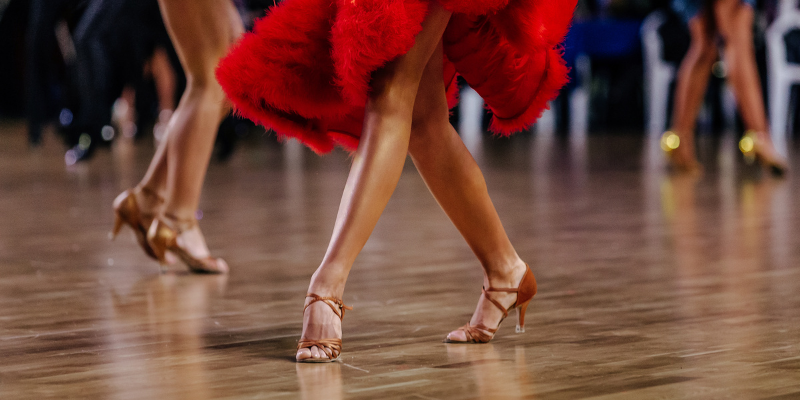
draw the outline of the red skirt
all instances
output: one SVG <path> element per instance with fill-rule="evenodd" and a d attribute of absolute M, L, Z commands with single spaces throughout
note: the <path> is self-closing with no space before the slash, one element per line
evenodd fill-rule
<path fill-rule="evenodd" d="M 356 149 L 361 132 L 370 79 L 373 72 L 410 49 L 425 17 L 431 1 L 437 1 L 454 13 L 443 36 L 445 58 L 444 79 L 451 108 L 457 103 L 456 75 L 460 74 L 484 99 L 494 116 L 489 129 L 504 136 L 532 125 L 568 80 L 559 45 L 567 32 L 577 0 L 285 0 L 256 24 L 253 32 L 246 34 L 221 61 L 216 72 L 217 79 L 239 114 L 276 131 L 279 135 L 296 138 L 318 153 L 327 153 L 337 144 L 351 150 Z"/>

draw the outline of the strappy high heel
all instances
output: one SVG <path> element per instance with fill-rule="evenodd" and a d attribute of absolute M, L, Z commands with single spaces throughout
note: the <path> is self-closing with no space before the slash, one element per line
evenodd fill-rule
<path fill-rule="evenodd" d="M 696 160 L 693 154 L 688 161 L 686 156 L 681 156 L 678 150 L 681 146 L 681 140 L 679 135 L 673 131 L 666 131 L 661 137 L 660 142 L 660 146 L 667 157 L 670 168 L 678 172 L 693 173 L 698 173 L 702 172 L 702 168 L 699 162 Z"/>
<path fill-rule="evenodd" d="M 186 230 L 184 229 L 171 227 L 163 218 L 157 217 L 153 221 L 147 233 L 147 241 L 152 249 L 157 260 L 163 265 L 167 264 L 166 254 L 168 250 L 176 255 L 189 267 L 192 272 L 201 273 L 224 273 L 228 272 L 229 268 L 226 262 L 222 259 L 209 256 L 203 257 L 196 257 L 178 243 L 178 236 Z M 196 221 L 187 221 L 191 226 L 196 226 Z M 167 216 L 167 218 L 178 221 L 177 219 Z"/>
<path fill-rule="evenodd" d="M 316 363 L 321 363 L 332 362 L 338 360 L 342 349 L 342 339 L 334 338 L 314 340 L 305 340 L 301 339 L 298 343 L 297 348 L 298 351 L 305 348 L 310 349 L 315 346 L 324 352 L 328 357 L 327 359 L 319 358 L 309 358 L 301 360 L 297 360 L 297 362 Z M 308 307 L 316 302 L 321 301 L 329 306 L 341 321 L 346 310 L 352 310 L 352 308 L 345 305 L 341 299 L 330 297 L 322 297 L 312 293 L 308 293 L 306 297 L 311 297 L 313 300 L 304 306 L 303 314 Z"/>
<path fill-rule="evenodd" d="M 762 165 L 769 168 L 771 173 L 775 176 L 782 176 L 787 172 L 788 168 L 786 161 L 776 153 L 773 147 L 765 143 L 766 141 L 760 139 L 757 132 L 753 130 L 748 130 L 739 142 L 739 148 L 748 163 L 752 163 L 757 161 Z"/>
<path fill-rule="evenodd" d="M 164 200 L 154 192 L 146 188 L 135 188 L 126 190 L 116 197 L 113 203 L 113 207 L 115 215 L 115 222 L 112 230 L 109 235 L 109 239 L 114 240 L 117 236 L 125 223 L 132 228 L 135 234 L 137 241 L 147 255 L 154 259 L 158 258 L 147 241 L 147 235 L 148 229 L 154 218 L 154 214 L 144 213 L 140 211 L 134 192 L 139 191 L 155 198 L 162 202 Z"/>
<path fill-rule="evenodd" d="M 493 329 L 489 328 L 482 324 L 472 325 L 468 323 L 457 330 L 464 332 L 466 341 L 458 341 L 452 340 L 448 337 L 444 339 L 444 343 L 488 343 L 494 336 L 503 320 L 508 316 L 508 312 L 513 309 L 516 310 L 517 321 L 516 332 L 521 333 L 525 331 L 524 326 L 525 313 L 531 300 L 537 292 L 537 286 L 535 277 L 526 263 L 526 272 L 521 281 L 518 288 L 482 288 L 482 295 L 503 312 L 503 317 L 497 327 Z M 490 296 L 490 292 L 496 292 L 517 293 L 517 298 L 514 304 L 508 309 Z"/>

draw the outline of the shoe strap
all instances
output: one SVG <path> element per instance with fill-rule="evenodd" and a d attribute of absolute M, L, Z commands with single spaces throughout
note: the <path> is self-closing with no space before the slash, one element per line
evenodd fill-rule
<path fill-rule="evenodd" d="M 346 310 L 352 310 L 353 308 L 345 305 L 341 299 L 333 297 L 322 297 L 312 293 L 308 293 L 306 297 L 311 297 L 313 300 L 304 306 L 303 313 L 311 305 L 316 302 L 321 301 L 330 307 L 337 316 L 342 320 Z"/>
<path fill-rule="evenodd" d="M 500 289 L 492 288 L 491 287 L 487 289 L 482 287 L 482 292 L 483 296 L 503 312 L 503 318 L 506 318 L 508 315 L 508 309 L 501 304 L 496 300 L 489 296 L 488 292 L 499 292 L 514 293 L 518 293 L 518 289 L 502 288 Z"/>
<path fill-rule="evenodd" d="M 157 192 L 149 188 L 143 186 L 139 186 L 135 188 L 134 187 L 134 191 L 138 190 L 139 192 L 143 193 L 148 197 L 154 198 L 156 199 L 158 203 L 163 203 L 165 202 L 164 198 L 160 196 Z"/>
<path fill-rule="evenodd" d="M 320 340 L 299 340 L 297 348 L 299 350 L 305 348 L 309 349 L 315 346 L 322 350 L 329 358 L 331 361 L 337 358 L 341 352 L 342 348 L 342 339 L 322 339 Z"/>
<path fill-rule="evenodd" d="M 485 343 L 489 342 L 493 337 L 499 328 L 491 329 L 482 324 L 473 325 L 467 324 L 458 329 L 465 333 L 466 342 Z M 485 333 L 489 332 L 490 334 Z"/>
<path fill-rule="evenodd" d="M 187 219 L 182 219 L 178 217 L 171 213 L 164 213 L 161 221 L 172 229 L 179 235 L 188 230 L 192 229 L 198 225 L 197 220 L 193 218 Z"/>

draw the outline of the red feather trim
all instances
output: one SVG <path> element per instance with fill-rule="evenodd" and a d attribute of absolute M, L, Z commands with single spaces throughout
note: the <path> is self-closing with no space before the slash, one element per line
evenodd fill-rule
<path fill-rule="evenodd" d="M 455 13 L 460 13 L 472 16 L 482 15 L 495 12 L 506 6 L 509 2 L 509 0 L 438 0 L 444 8 Z M 559 0 L 545 0 L 548 1 L 561 1 Z"/>
<path fill-rule="evenodd" d="M 338 0 L 339 10 L 331 31 L 332 54 L 336 75 L 336 84 L 341 88 L 344 98 L 353 105 L 362 105 L 366 103 L 370 79 L 373 72 L 400 55 L 405 54 L 413 46 L 416 35 L 422 30 L 422 22 L 427 12 L 429 2 L 417 0 Z"/>
<path fill-rule="evenodd" d="M 508 136 L 516 132 L 526 129 L 535 123 L 545 109 L 549 109 L 548 102 L 556 98 L 562 88 L 569 80 L 568 74 L 569 70 L 562 58 L 560 50 L 555 49 L 551 49 L 547 58 L 545 72 L 540 81 L 540 85 L 536 90 L 526 109 L 517 115 L 509 118 L 500 116 L 495 113 L 490 126 L 490 130 L 504 136 Z"/>
<path fill-rule="evenodd" d="M 239 114 L 276 131 L 282 136 L 295 137 L 319 153 L 329 152 L 336 144 L 355 151 L 361 132 L 371 73 L 411 48 L 424 20 L 430 0 L 289 0 L 272 9 L 268 16 L 256 23 L 254 32 L 244 36 L 221 62 L 217 70 L 217 78 Z M 444 35 L 445 53 L 445 79 L 449 106 L 457 104 L 456 74 L 460 73 L 485 99 L 495 114 L 492 129 L 505 135 L 532 124 L 566 81 L 566 68 L 555 46 L 566 32 L 575 0 L 441 0 L 445 7 L 455 12 Z"/>
<path fill-rule="evenodd" d="M 568 31 L 577 0 L 512 0 L 506 7 L 498 11 L 495 15 L 491 16 L 492 23 L 498 29 L 499 33 L 519 51 L 530 54 L 549 49 L 562 43 Z"/>

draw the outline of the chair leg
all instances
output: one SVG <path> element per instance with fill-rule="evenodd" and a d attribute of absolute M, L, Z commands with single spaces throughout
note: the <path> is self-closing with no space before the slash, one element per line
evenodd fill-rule
<path fill-rule="evenodd" d="M 774 138 L 785 138 L 787 130 L 789 100 L 791 89 L 791 83 L 776 76 L 772 81 L 770 85 L 770 115 L 771 131 Z"/>

